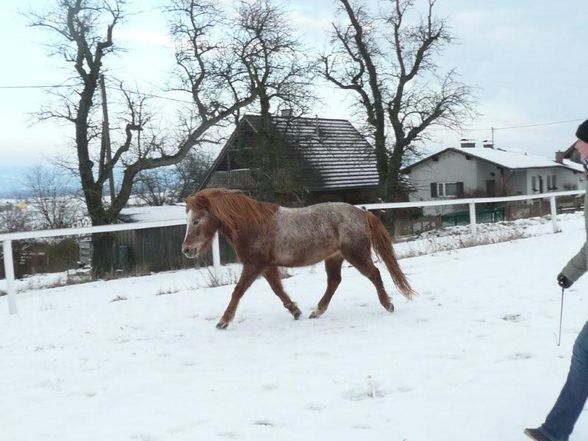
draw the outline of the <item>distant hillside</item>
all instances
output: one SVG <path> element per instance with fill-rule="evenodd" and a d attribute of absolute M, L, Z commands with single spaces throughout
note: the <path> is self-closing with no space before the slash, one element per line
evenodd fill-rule
<path fill-rule="evenodd" d="M 4 166 L 0 165 L 0 198 L 25 198 L 31 196 L 26 184 L 26 178 L 27 174 L 31 173 L 35 166 Z M 54 169 L 56 173 L 63 174 L 68 173 L 65 171 L 56 167 Z M 74 191 L 76 190 L 75 185 L 75 178 L 71 181 L 73 186 L 69 190 Z M 47 166 L 48 169 L 51 166 Z M 63 189 L 67 191 L 69 189 Z"/>

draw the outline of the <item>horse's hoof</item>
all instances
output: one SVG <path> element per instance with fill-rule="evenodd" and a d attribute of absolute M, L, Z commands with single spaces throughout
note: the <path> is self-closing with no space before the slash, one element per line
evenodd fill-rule
<path fill-rule="evenodd" d="M 222 321 L 220 321 L 216 326 L 217 329 L 226 329 L 228 326 L 228 322 Z"/>
<path fill-rule="evenodd" d="M 312 319 L 320 318 L 321 314 L 319 311 L 315 310 L 310 314 L 309 318 Z"/>
<path fill-rule="evenodd" d="M 301 311 L 300 310 L 295 302 L 290 302 L 288 303 L 284 303 L 284 305 L 288 311 L 289 311 L 295 320 L 299 319 L 301 315 Z"/>
<path fill-rule="evenodd" d="M 391 302 L 386 308 L 386 310 L 390 312 L 390 313 L 394 312 L 394 306 Z"/>

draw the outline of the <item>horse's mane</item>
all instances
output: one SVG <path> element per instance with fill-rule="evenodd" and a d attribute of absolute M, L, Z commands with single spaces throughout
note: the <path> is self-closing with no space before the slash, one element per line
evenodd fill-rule
<path fill-rule="evenodd" d="M 188 197 L 187 202 L 188 207 L 194 209 L 206 209 L 213 216 L 233 232 L 237 232 L 247 230 L 264 225 L 268 219 L 272 217 L 278 207 L 276 204 L 257 201 L 237 191 L 220 188 L 206 189 L 200 191 L 194 195 Z"/>

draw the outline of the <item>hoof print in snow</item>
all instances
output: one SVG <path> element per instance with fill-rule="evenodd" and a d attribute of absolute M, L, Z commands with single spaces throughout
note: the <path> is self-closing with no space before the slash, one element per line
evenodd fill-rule
<path fill-rule="evenodd" d="M 111 302 L 126 301 L 128 300 L 128 298 L 124 296 L 118 295 L 112 299 Z"/>
<path fill-rule="evenodd" d="M 347 399 L 351 401 L 360 401 L 368 399 L 381 398 L 385 397 L 386 394 L 380 390 L 375 390 L 371 391 L 350 391 L 346 392 L 343 396 Z"/>
<path fill-rule="evenodd" d="M 524 360 L 531 359 L 532 357 L 532 355 L 527 353 L 515 353 L 509 358 L 512 360 Z"/>
<path fill-rule="evenodd" d="M 274 424 L 266 420 L 258 420 L 253 423 L 253 425 L 257 426 L 266 427 L 274 427 Z"/>
<path fill-rule="evenodd" d="M 367 387 L 360 388 L 346 392 L 343 396 L 347 399 L 353 401 L 359 401 L 367 399 L 382 398 L 386 396 L 386 394 L 383 390 L 379 389 L 376 383 L 368 377 L 368 382 Z"/>
<path fill-rule="evenodd" d="M 502 320 L 506 321 L 515 322 L 520 322 L 521 320 L 521 315 L 519 314 L 511 314 L 509 315 L 504 315 L 506 316 L 502 317 Z"/>
<path fill-rule="evenodd" d="M 356 424 L 351 427 L 352 429 L 363 430 L 368 430 L 373 428 L 367 425 L 361 424 Z"/>

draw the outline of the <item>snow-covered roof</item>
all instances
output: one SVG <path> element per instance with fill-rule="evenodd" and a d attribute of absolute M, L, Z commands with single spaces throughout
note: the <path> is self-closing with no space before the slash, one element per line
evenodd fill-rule
<path fill-rule="evenodd" d="M 581 172 L 585 172 L 584 166 L 580 164 L 575 162 L 568 159 L 563 159 L 563 165 L 564 165 L 569 168 L 571 168 L 577 171 Z"/>
<path fill-rule="evenodd" d="M 127 207 L 122 210 L 120 217 L 124 220 L 130 222 L 150 222 L 184 220 L 186 215 L 185 210 L 185 206 L 183 203 L 178 205 L 162 206 L 155 206 Z"/>
<path fill-rule="evenodd" d="M 492 148 L 457 148 L 451 147 L 431 155 L 405 168 L 405 170 L 412 168 L 434 157 L 439 156 L 447 152 L 451 151 L 488 161 L 505 168 L 512 169 L 544 168 L 553 167 L 562 167 L 576 171 L 584 172 L 583 166 L 564 158 L 562 164 L 556 161 L 539 155 L 533 155 L 522 152 L 518 152 Z"/>

